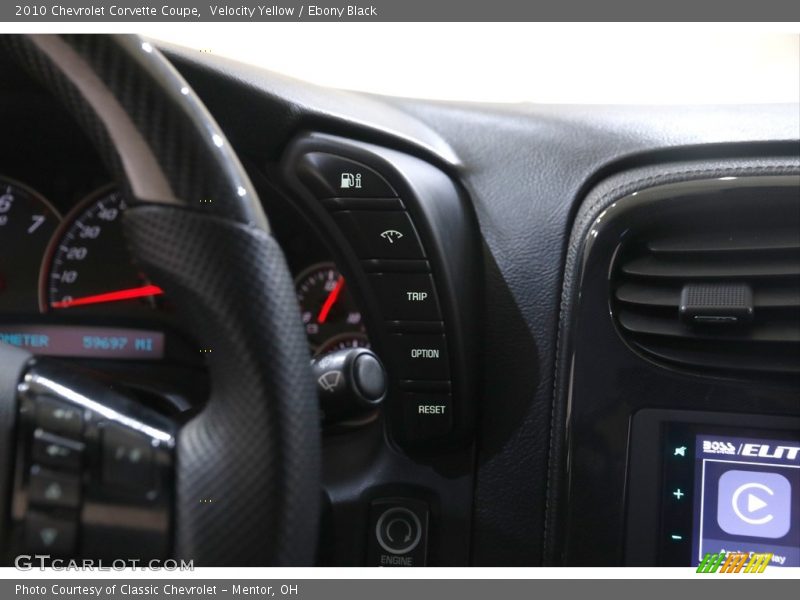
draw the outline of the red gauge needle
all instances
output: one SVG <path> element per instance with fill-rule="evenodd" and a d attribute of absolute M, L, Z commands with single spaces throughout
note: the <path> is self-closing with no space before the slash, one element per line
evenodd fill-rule
<path fill-rule="evenodd" d="M 340 276 L 333 289 L 329 294 L 322 306 L 317 319 L 318 323 L 321 324 L 325 323 L 330 311 L 337 300 L 344 286 L 344 277 Z"/>
<path fill-rule="evenodd" d="M 55 302 L 51 303 L 51 307 L 56 309 L 101 303 L 107 303 L 148 296 L 153 296 L 163 294 L 163 290 L 157 286 L 153 285 L 146 285 L 144 286 L 120 290 L 63 301 Z"/>

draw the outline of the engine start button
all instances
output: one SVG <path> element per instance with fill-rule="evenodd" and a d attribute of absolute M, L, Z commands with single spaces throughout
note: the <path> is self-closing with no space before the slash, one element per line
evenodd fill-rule
<path fill-rule="evenodd" d="M 376 525 L 376 537 L 381 547 L 387 552 L 394 554 L 405 554 L 413 551 L 419 545 L 422 535 L 422 525 L 416 514 L 407 508 L 401 507 L 393 507 L 385 511 L 379 518 Z"/>

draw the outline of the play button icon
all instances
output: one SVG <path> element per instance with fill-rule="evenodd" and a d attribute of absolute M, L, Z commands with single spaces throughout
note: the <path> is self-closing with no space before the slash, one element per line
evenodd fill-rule
<path fill-rule="evenodd" d="M 763 514 L 755 515 L 761 510 L 769 507 L 769 502 L 762 499 L 757 493 L 761 492 L 765 497 L 774 496 L 774 491 L 766 485 L 755 482 L 749 482 L 741 485 L 735 490 L 731 499 L 731 505 L 735 514 L 744 522 L 753 525 L 763 525 L 773 520 L 774 516 L 769 512 L 765 510 Z M 741 500 L 746 494 L 746 503 Z"/>
<path fill-rule="evenodd" d="M 753 494 L 748 494 L 747 507 L 747 512 L 751 513 L 755 512 L 763 508 L 768 506 L 768 503 L 763 501 L 758 497 Z"/>
<path fill-rule="evenodd" d="M 729 534 L 776 539 L 784 536 L 789 532 L 791 521 L 791 483 L 782 475 L 772 472 L 728 470 L 719 479 L 717 510 L 717 521 L 721 529 Z"/>

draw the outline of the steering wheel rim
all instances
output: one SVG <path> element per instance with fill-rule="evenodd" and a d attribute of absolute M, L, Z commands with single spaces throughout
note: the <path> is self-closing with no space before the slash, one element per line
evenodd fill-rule
<path fill-rule="evenodd" d="M 211 377 L 211 391 L 206 407 L 181 428 L 177 437 L 174 523 L 175 535 L 174 554 L 200 565 L 223 566 L 311 565 L 315 554 L 320 498 L 320 439 L 316 393 L 310 374 L 308 351 L 290 273 L 251 182 L 219 127 L 182 77 L 156 49 L 137 35 L 5 36 L 5 50 L 64 104 L 90 137 L 107 166 L 121 184 L 130 204 L 124 218 L 125 234 L 134 260 L 167 294 L 205 352 Z"/>

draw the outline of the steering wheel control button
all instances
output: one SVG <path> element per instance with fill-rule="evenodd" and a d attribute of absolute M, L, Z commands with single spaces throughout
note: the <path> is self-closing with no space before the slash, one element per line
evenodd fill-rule
<path fill-rule="evenodd" d="M 74 470 L 80 469 L 81 458 L 84 448 L 84 444 L 63 437 L 57 436 L 41 429 L 36 429 L 33 436 L 32 455 L 34 462 L 53 467 Z"/>
<path fill-rule="evenodd" d="M 403 334 L 390 334 L 390 346 L 393 350 L 394 358 L 395 376 L 402 380 L 422 380 L 435 381 L 448 380 L 450 376 L 449 361 L 445 336 L 437 334 Z"/>
<path fill-rule="evenodd" d="M 350 159 L 323 152 L 311 152 L 303 156 L 298 165 L 298 175 L 305 185 L 319 198 L 393 198 L 397 196 L 396 192 L 382 176 L 368 166 Z"/>
<path fill-rule="evenodd" d="M 361 259 L 423 259 L 425 255 L 419 238 L 408 213 L 401 211 L 375 211 L 360 210 L 356 211 L 342 211 L 333 214 L 334 218 L 357 255 Z"/>
<path fill-rule="evenodd" d="M 38 398 L 36 408 L 36 422 L 38 427 L 55 433 L 74 438 L 80 438 L 83 427 L 83 418 L 82 411 L 79 407 L 73 406 L 61 401 L 48 398 Z"/>
<path fill-rule="evenodd" d="M 385 320 L 423 321 L 441 321 L 441 314 L 438 300 L 432 276 L 428 274 L 394 273 L 376 273 L 369 276 L 372 285 L 378 297 Z"/>
<path fill-rule="evenodd" d="M 425 393 L 408 392 L 403 394 L 400 401 L 403 407 L 404 419 L 403 437 L 407 443 L 422 443 L 438 439 L 447 435 L 451 432 L 453 424 L 452 407 L 452 398 L 450 394 Z"/>
<path fill-rule="evenodd" d="M 80 479 L 76 476 L 47 470 L 37 465 L 33 465 L 30 470 L 29 487 L 29 500 L 31 504 L 50 507 L 69 508 L 77 508 L 80 503 Z"/>
<path fill-rule="evenodd" d="M 50 516 L 37 511 L 28 511 L 25 520 L 25 547 L 27 551 L 56 556 L 68 556 L 74 553 L 77 539 L 77 526 L 75 521 Z"/>
<path fill-rule="evenodd" d="M 424 566 L 427 548 L 428 508 L 426 503 L 411 499 L 396 498 L 377 500 L 372 503 L 370 514 L 370 537 L 369 560 L 370 566 Z"/>
<path fill-rule="evenodd" d="M 119 425 L 111 423 L 104 428 L 102 435 L 102 470 L 104 483 L 110 486 L 126 489 L 135 492 L 146 492 L 152 490 L 154 486 L 153 465 L 153 448 L 148 437 Z"/>

